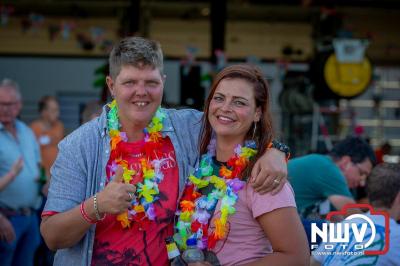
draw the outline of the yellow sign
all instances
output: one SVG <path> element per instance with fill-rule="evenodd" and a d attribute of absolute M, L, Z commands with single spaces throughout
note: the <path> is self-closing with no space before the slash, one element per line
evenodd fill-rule
<path fill-rule="evenodd" d="M 331 54 L 325 64 L 324 69 L 324 77 L 327 84 L 330 89 L 336 94 L 343 97 L 352 97 L 356 96 L 364 91 L 368 86 L 370 82 L 372 75 L 372 67 L 370 62 L 368 58 L 364 58 L 362 62 L 358 63 L 341 63 L 337 61 L 335 54 Z"/>

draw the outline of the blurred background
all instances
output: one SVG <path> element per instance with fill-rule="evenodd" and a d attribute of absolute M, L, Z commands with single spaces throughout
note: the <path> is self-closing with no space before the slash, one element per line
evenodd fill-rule
<path fill-rule="evenodd" d="M 290 146 L 295 157 L 312 151 L 323 152 L 330 149 L 333 143 L 347 135 L 359 135 L 367 138 L 376 150 L 386 146 L 385 154 L 398 155 L 400 148 L 400 0 L 340 0 L 334 1 L 312 0 L 221 0 L 217 1 L 115 0 L 18 0 L 10 1 L 2 0 L 0 4 L 0 68 L 1 78 L 11 78 L 19 83 L 24 101 L 21 119 L 29 123 L 38 116 L 37 105 L 40 98 L 45 95 L 56 96 L 60 104 L 60 119 L 64 123 L 67 133 L 77 128 L 83 121 L 83 111 L 86 105 L 94 102 L 105 103 L 109 98 L 105 83 L 108 53 L 116 41 L 125 36 L 143 36 L 157 40 L 161 43 L 165 56 L 165 72 L 167 76 L 163 101 L 165 106 L 177 108 L 188 107 L 201 109 L 214 74 L 226 65 L 238 62 L 250 62 L 261 67 L 270 83 L 272 99 L 272 110 L 278 138 Z"/>

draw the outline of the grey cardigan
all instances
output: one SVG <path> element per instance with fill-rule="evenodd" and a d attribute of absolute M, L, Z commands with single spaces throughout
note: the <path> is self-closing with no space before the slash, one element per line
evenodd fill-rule
<path fill-rule="evenodd" d="M 65 138 L 59 145 L 59 152 L 56 160 L 51 170 L 52 177 L 47 200 L 44 211 L 64 212 L 75 207 L 85 200 L 104 188 L 106 177 L 105 167 L 109 158 L 110 149 L 109 145 L 110 139 L 108 135 L 106 124 L 106 113 L 105 108 L 100 117 L 83 125 Z M 202 113 L 195 110 L 187 110 L 163 109 L 167 115 L 165 119 L 162 134 L 169 137 L 174 147 L 179 170 L 179 192 L 182 193 L 185 181 L 191 167 L 195 166 L 198 161 L 198 140 L 201 124 Z M 86 234 L 84 238 L 75 245 L 69 248 L 58 250 L 55 256 L 54 265 L 82 265 L 89 266 L 91 262 L 95 231 L 95 225 L 93 225 Z"/>

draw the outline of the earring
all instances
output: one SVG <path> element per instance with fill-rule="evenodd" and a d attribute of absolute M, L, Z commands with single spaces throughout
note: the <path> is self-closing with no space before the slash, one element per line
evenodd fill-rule
<path fill-rule="evenodd" d="M 252 136 L 252 140 L 254 140 L 255 135 L 257 127 L 257 122 L 254 122 L 253 132 Z"/>

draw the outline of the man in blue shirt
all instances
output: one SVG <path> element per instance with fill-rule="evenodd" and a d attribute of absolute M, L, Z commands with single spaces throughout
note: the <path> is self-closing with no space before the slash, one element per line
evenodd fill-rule
<path fill-rule="evenodd" d="M 17 84 L 11 80 L 5 79 L 0 84 L 0 179 L 0 183 L 4 183 L 0 193 L 0 212 L 2 216 L 0 220 L 0 228 L 5 224 L 7 229 L 5 233 L 9 237 L 7 239 L 3 234 L 0 240 L 0 265 L 33 265 L 34 254 L 40 241 L 39 226 L 35 209 L 40 206 L 39 184 L 38 183 L 40 155 L 39 147 L 30 128 L 17 118 L 22 106 L 21 96 Z M 17 171 L 12 170 L 13 178 L 9 178 L 10 169 L 15 169 L 17 165 Z M 11 222 L 12 228 L 7 227 Z M 1 231 L 0 234 L 5 232 Z"/>

